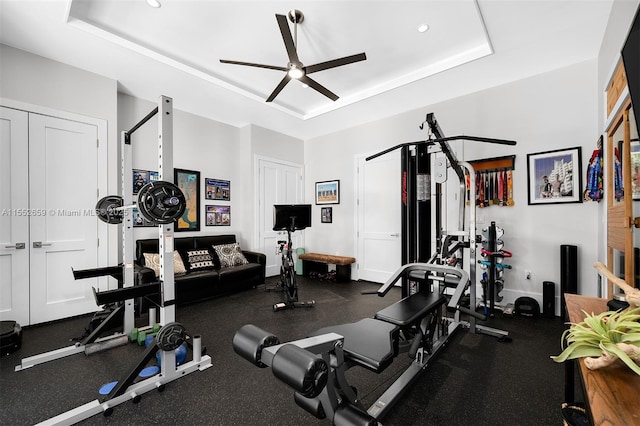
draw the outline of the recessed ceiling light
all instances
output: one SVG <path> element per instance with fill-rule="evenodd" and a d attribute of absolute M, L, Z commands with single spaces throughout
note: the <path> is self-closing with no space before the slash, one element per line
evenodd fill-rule
<path fill-rule="evenodd" d="M 429 28 L 429 25 L 425 24 L 421 24 L 417 29 L 418 32 L 422 33 L 426 32 Z"/>
<path fill-rule="evenodd" d="M 146 3 L 150 6 L 155 8 L 159 8 L 161 7 L 161 3 L 157 0 L 146 0 Z"/>

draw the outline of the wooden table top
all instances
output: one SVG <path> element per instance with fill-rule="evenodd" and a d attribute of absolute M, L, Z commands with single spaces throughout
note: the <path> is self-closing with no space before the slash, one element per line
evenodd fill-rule
<path fill-rule="evenodd" d="M 585 392 L 594 425 L 618 425 L 623 426 L 640 425 L 640 377 L 627 367 L 622 361 L 618 361 L 611 365 L 597 370 L 589 370 L 584 364 L 584 359 L 578 359 L 579 369 L 582 379 Z M 606 299 L 570 294 L 565 294 L 566 306 L 570 323 L 576 323 L 581 322 L 585 316 L 583 311 L 594 315 L 609 310 Z"/>

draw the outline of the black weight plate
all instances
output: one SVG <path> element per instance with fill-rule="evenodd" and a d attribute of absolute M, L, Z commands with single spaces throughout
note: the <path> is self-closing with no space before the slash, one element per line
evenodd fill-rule
<path fill-rule="evenodd" d="M 170 182 L 162 181 L 154 181 L 147 184 L 141 188 L 138 194 L 138 208 L 141 214 L 148 220 L 156 224 L 167 224 L 173 222 L 182 216 L 186 208 L 186 199 L 180 188 Z"/>
<path fill-rule="evenodd" d="M 158 348 L 164 351 L 169 351 L 177 349 L 186 339 L 186 329 L 182 324 L 175 322 L 171 322 L 162 327 L 158 332 L 156 336 L 156 340 Z"/>
<path fill-rule="evenodd" d="M 118 224 L 122 223 L 124 215 L 124 210 L 115 210 L 123 206 L 123 199 L 119 196 L 110 195 L 103 198 L 97 202 L 95 209 L 97 217 L 102 221 L 109 224 Z"/>

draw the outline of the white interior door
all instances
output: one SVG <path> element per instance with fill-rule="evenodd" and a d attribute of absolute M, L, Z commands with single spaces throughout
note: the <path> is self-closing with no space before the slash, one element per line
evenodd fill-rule
<path fill-rule="evenodd" d="M 92 287 L 98 288 L 97 277 L 75 281 L 71 269 L 85 269 L 106 266 L 100 264 L 98 245 L 98 221 L 92 211 L 98 190 L 98 128 L 94 125 L 30 113 L 29 122 L 29 206 L 32 212 L 45 212 L 30 216 L 30 323 L 34 324 L 95 311 L 97 307 L 93 296 Z"/>
<path fill-rule="evenodd" d="M 13 320 L 23 325 L 29 324 L 29 212 L 28 140 L 28 113 L 8 108 L 0 107 L 0 266 L 0 320 Z"/>
<path fill-rule="evenodd" d="M 285 231 L 273 231 L 273 205 L 278 204 L 299 204 L 303 202 L 303 167 L 299 165 L 260 158 L 258 162 L 258 187 L 259 221 L 258 228 L 259 250 L 266 255 L 266 277 L 278 275 L 280 270 L 281 261 L 276 252 L 277 240 L 286 240 L 287 236 Z M 304 231 L 296 231 L 292 236 L 293 248 L 300 247 Z"/>
<path fill-rule="evenodd" d="M 401 176 L 400 151 L 397 150 L 370 161 L 365 161 L 366 156 L 357 157 L 358 169 L 357 239 L 358 279 L 381 283 L 385 282 L 401 265 L 401 187 L 400 182 Z"/>

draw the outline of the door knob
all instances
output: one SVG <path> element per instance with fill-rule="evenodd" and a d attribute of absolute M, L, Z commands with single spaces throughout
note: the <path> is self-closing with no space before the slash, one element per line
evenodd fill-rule
<path fill-rule="evenodd" d="M 3 247 L 9 249 L 11 248 L 16 249 L 24 249 L 26 248 L 26 244 L 24 243 L 16 243 L 16 244 L 11 246 L 11 245 Z"/>
<path fill-rule="evenodd" d="M 640 228 L 640 217 L 637 217 L 633 219 L 633 224 L 635 228 Z"/>
<path fill-rule="evenodd" d="M 47 246 L 51 246 L 51 243 L 45 243 L 38 241 L 37 242 L 33 242 L 33 248 L 41 248 Z"/>

